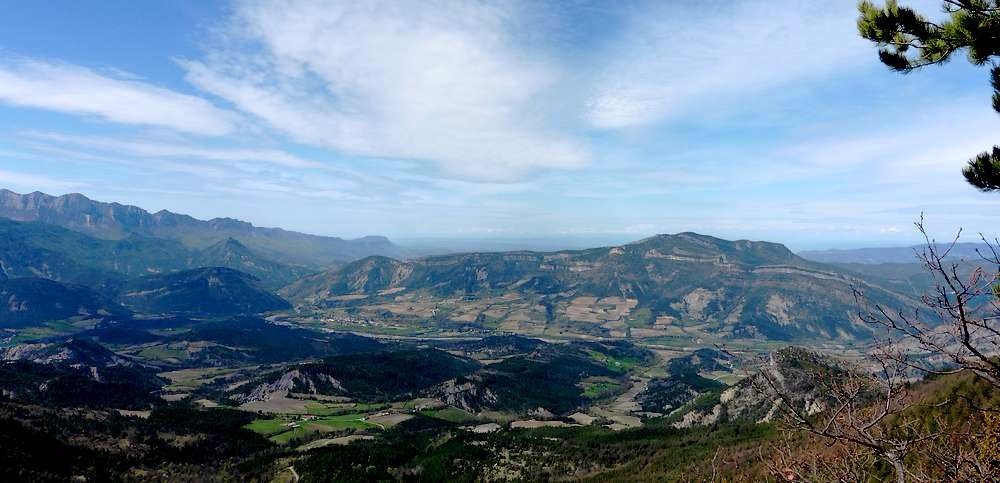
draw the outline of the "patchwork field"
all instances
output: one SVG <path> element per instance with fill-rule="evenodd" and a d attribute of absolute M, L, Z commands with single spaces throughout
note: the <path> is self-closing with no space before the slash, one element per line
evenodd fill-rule
<path fill-rule="evenodd" d="M 346 330 L 366 333 L 411 336 L 442 336 L 496 332 L 539 337 L 649 337 L 684 333 L 654 329 L 630 333 L 637 300 L 618 297 L 566 297 L 554 300 L 548 300 L 536 294 L 501 293 L 495 296 L 483 295 L 473 298 L 449 297 L 443 298 L 407 292 L 387 301 L 356 299 L 349 306 L 304 310 L 294 316 L 288 316 L 287 320 L 298 324 L 334 330 Z"/>
<path fill-rule="evenodd" d="M 270 418 L 258 419 L 248 424 L 246 428 L 265 436 L 272 441 L 282 444 L 316 433 L 338 432 L 352 430 L 385 430 L 387 424 L 368 420 L 368 413 L 348 413 L 332 416 L 286 415 Z"/>

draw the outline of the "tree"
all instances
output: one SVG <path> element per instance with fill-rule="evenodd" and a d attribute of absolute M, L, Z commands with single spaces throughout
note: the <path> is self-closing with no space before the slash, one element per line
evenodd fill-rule
<path fill-rule="evenodd" d="M 899 6 L 896 0 L 887 0 L 885 7 L 878 7 L 869 1 L 865 0 L 859 3 L 858 29 L 861 36 L 875 43 L 879 48 L 878 56 L 882 63 L 896 71 L 907 73 L 926 66 L 945 63 L 958 51 L 967 50 L 969 61 L 976 65 L 992 64 L 990 78 L 994 91 L 992 102 L 993 109 L 1000 113 L 1000 66 L 994 62 L 1000 55 L 1000 0 L 943 0 L 943 9 L 949 18 L 937 24 L 908 7 Z M 969 183 L 983 191 L 1000 191 L 1000 145 L 981 153 L 970 160 L 963 170 L 963 174 Z"/>
<path fill-rule="evenodd" d="M 819 390 L 825 400 L 821 407 L 796 401 L 780 373 L 763 368 L 759 373 L 763 391 L 773 395 L 784 416 L 784 422 L 794 429 L 807 432 L 841 445 L 839 456 L 831 461 L 823 461 L 823 466 L 803 465 L 789 457 L 794 451 L 780 452 L 784 457 L 776 458 L 782 465 L 772 470 L 792 480 L 817 478 L 849 481 L 858 479 L 858 471 L 864 472 L 875 462 L 880 461 L 890 464 L 896 483 L 904 483 L 912 473 L 907 471 L 905 460 L 908 454 L 921 444 L 940 436 L 938 431 L 920 433 L 915 424 L 906 424 L 901 427 L 886 424 L 913 404 L 908 393 L 904 366 L 892 359 L 877 356 L 872 359 L 880 365 L 877 371 L 869 372 L 866 368 L 845 363 L 835 367 L 818 364 L 807 365 L 806 373 Z M 810 459 L 817 463 L 820 459 L 810 454 Z"/>
<path fill-rule="evenodd" d="M 924 267 L 935 279 L 935 290 L 921 298 L 927 310 L 914 313 L 907 313 L 878 305 L 868 306 L 862 293 L 858 292 L 858 300 L 863 307 L 858 316 L 864 321 L 887 332 L 887 337 L 883 344 L 904 344 L 907 351 L 893 351 L 886 353 L 900 363 L 919 373 L 927 375 L 946 375 L 968 371 L 1000 390 L 1000 325 L 1000 252 L 997 243 L 990 243 L 983 237 L 987 253 L 980 252 L 979 266 L 963 277 L 960 262 L 949 260 L 949 255 L 959 236 L 949 244 L 940 245 L 928 236 L 922 218 L 915 225 L 925 239 L 926 247 L 918 256 Z"/>
<path fill-rule="evenodd" d="M 910 366 L 901 357 L 906 352 L 889 343 L 878 348 L 862 361 L 846 361 L 803 364 L 803 377 L 815 387 L 815 398 L 806 398 L 792 386 L 801 386 L 802 381 L 792 381 L 776 367 L 761 367 L 751 379 L 756 387 L 774 400 L 777 422 L 790 430 L 760 458 L 767 470 L 780 480 L 791 481 L 919 481 L 994 481 L 998 470 L 1000 414 L 983 408 L 979 401 L 950 391 L 929 394 L 925 392 L 927 381 L 915 384 L 911 381 Z"/>
<path fill-rule="evenodd" d="M 887 465 L 896 481 L 995 481 L 1000 468 L 1000 318 L 1000 242 L 986 240 L 977 260 L 960 260 L 949 257 L 959 236 L 950 243 L 939 244 L 928 235 L 922 217 L 915 225 L 927 243 L 917 257 L 934 280 L 934 289 L 922 297 L 923 307 L 908 312 L 870 303 L 860 290 L 855 290 L 859 305 L 858 320 L 867 323 L 880 335 L 863 364 L 807 364 L 805 378 L 818 388 L 823 398 L 806 405 L 785 375 L 766 366 L 759 368 L 754 379 L 765 393 L 771 395 L 781 411 L 781 421 L 793 429 L 827 440 L 829 448 L 814 452 L 797 440 L 786 444 L 764 460 L 774 475 L 790 481 L 856 481 L 877 465 Z M 958 384 L 938 394 L 914 391 L 912 383 L 924 376 L 948 376 L 953 383 L 971 379 L 971 385 Z M 922 388 L 932 383 L 924 378 Z"/>

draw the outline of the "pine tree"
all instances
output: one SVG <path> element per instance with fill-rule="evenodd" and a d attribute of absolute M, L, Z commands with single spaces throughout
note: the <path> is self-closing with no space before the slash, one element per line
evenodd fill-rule
<path fill-rule="evenodd" d="M 936 23 L 908 7 L 899 6 L 896 0 L 887 0 L 885 7 L 878 7 L 867 0 L 859 3 L 858 29 L 861 36 L 878 44 L 880 61 L 893 70 L 906 73 L 926 66 L 947 62 L 957 51 L 965 50 L 971 63 L 978 65 L 992 64 L 990 80 L 994 89 L 992 103 L 993 109 L 1000 113 L 1000 66 L 995 62 L 1000 55 L 1000 0 L 943 0 L 943 8 L 948 17 L 944 22 Z M 970 160 L 963 170 L 963 174 L 968 182 L 983 191 L 1000 191 L 1000 146 L 995 146 L 992 150 L 981 153 Z"/>

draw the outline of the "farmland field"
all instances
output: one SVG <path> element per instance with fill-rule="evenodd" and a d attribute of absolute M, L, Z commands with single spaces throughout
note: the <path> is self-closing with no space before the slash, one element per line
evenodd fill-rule
<path fill-rule="evenodd" d="M 335 432 L 349 430 L 373 430 L 383 429 L 383 424 L 366 421 L 367 413 L 348 413 L 339 415 L 318 417 L 286 415 L 272 418 L 258 419 L 248 424 L 246 428 L 267 437 L 272 441 L 281 444 L 318 432 Z"/>

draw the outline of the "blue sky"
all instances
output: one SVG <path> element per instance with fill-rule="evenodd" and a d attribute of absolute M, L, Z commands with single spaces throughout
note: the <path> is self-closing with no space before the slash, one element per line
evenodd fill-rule
<path fill-rule="evenodd" d="M 917 240 L 911 223 L 923 212 L 941 237 L 958 228 L 995 236 L 1000 195 L 978 193 L 963 182 L 959 171 L 967 158 L 1000 142 L 1000 118 L 991 109 L 987 71 L 959 59 L 903 77 L 878 64 L 873 46 L 856 36 L 854 1 L 528 2 L 258 2 L 10 2 L 0 17 L 0 184 L 16 191 L 80 192 L 97 199 L 186 213 L 203 218 L 226 216 L 313 233 L 344 236 L 383 234 L 395 238 L 578 237 L 639 238 L 655 233 L 694 231 L 725 237 L 771 240 L 802 248 L 900 244 Z M 908 2 L 935 13 L 939 1 Z"/>

